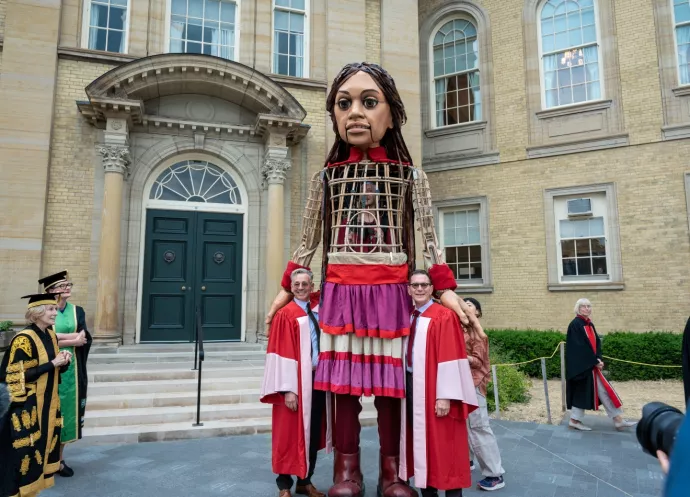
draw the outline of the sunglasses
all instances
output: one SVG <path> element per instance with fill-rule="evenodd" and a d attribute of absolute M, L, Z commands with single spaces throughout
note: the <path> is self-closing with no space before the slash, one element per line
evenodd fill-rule
<path fill-rule="evenodd" d="M 410 283 L 409 286 L 415 289 L 419 288 L 426 289 L 431 286 L 431 283 Z"/>

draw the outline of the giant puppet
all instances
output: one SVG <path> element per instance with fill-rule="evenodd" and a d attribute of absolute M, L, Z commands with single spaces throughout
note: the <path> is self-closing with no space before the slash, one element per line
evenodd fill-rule
<path fill-rule="evenodd" d="M 413 497 L 418 493 L 398 477 L 400 459 L 406 451 L 401 423 L 401 411 L 404 407 L 405 385 L 403 338 L 409 335 L 411 305 L 407 290 L 408 275 L 414 268 L 415 246 L 414 219 L 416 215 L 424 244 L 423 251 L 437 296 L 445 306 L 454 310 L 464 324 L 468 323 L 464 303 L 455 293 L 455 277 L 442 259 L 436 236 L 428 181 L 423 171 L 414 168 L 401 132 L 407 116 L 392 77 L 377 64 L 356 63 L 345 66 L 335 78 L 326 101 L 336 137 L 325 167 L 312 177 L 300 244 L 289 262 L 281 284 L 282 288 L 268 313 L 267 324 L 276 311 L 290 301 L 290 273 L 297 268 L 308 267 L 321 241 L 323 248 L 320 325 L 322 329 L 319 360 L 313 387 L 335 395 L 335 425 L 332 431 L 335 451 L 334 466 L 334 484 L 327 494 L 331 497 L 362 497 L 364 493 L 359 447 L 361 396 L 375 396 L 380 444 L 379 497 Z"/>

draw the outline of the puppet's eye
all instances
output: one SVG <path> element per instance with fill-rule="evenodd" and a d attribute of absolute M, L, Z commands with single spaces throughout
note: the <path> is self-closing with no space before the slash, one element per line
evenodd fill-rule
<path fill-rule="evenodd" d="M 363 102 L 366 109 L 371 109 L 375 108 L 378 104 L 379 103 L 378 99 L 371 97 L 366 97 Z"/>
<path fill-rule="evenodd" d="M 351 106 L 351 101 L 347 99 L 342 99 L 337 102 L 338 107 L 342 110 L 346 110 L 350 108 Z"/>

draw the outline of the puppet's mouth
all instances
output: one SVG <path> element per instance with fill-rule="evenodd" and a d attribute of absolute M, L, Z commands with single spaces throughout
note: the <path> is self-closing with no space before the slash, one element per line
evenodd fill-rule
<path fill-rule="evenodd" d="M 346 129 L 349 131 L 363 130 L 367 130 L 371 127 L 367 125 L 362 123 L 356 123 L 348 125 Z"/>

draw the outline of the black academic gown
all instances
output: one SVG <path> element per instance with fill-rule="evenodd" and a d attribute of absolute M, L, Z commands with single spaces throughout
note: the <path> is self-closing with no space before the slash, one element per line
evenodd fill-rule
<path fill-rule="evenodd" d="M 689 318 L 684 329 L 682 345 L 682 365 L 684 389 L 686 403 L 686 407 L 690 398 L 690 318 Z"/>
<path fill-rule="evenodd" d="M 596 336 L 596 354 L 589 341 L 585 329 L 586 321 L 578 316 L 570 323 L 567 331 L 566 346 L 566 392 L 567 408 L 570 409 L 574 406 L 585 410 L 594 410 L 602 403 L 596 398 L 597 405 L 594 405 L 595 391 L 593 369 L 598 364 L 598 360 L 602 358 L 601 342 L 594 325 L 590 322 Z"/>
<path fill-rule="evenodd" d="M 10 408 L 0 432 L 0 496 L 15 495 L 21 491 L 27 495 L 53 486 L 53 474 L 59 470 L 60 429 L 62 420 L 59 408 L 58 386 L 60 373 L 66 369 L 56 370 L 51 362 L 56 356 L 58 351 L 56 334 L 51 330 L 41 331 L 37 326 L 33 325 L 15 336 L 0 363 L 0 382 L 6 382 L 11 396 Z"/>
<path fill-rule="evenodd" d="M 74 347 L 74 352 L 77 358 L 78 372 L 77 371 L 78 379 L 79 413 L 78 439 L 82 439 L 82 431 L 84 424 L 84 420 L 86 404 L 88 380 L 87 367 L 87 361 L 93 339 L 88 330 L 86 325 L 85 312 L 83 308 L 75 305 L 77 318 L 77 332 L 84 331 L 87 341 L 82 347 Z"/>

